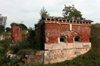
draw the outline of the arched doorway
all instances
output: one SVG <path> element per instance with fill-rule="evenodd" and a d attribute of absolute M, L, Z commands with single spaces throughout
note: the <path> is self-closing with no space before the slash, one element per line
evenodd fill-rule
<path fill-rule="evenodd" d="M 64 43 L 68 42 L 67 41 L 66 37 L 64 36 L 60 36 L 59 41 L 61 44 L 63 42 Z"/>
<path fill-rule="evenodd" d="M 80 36 L 75 36 L 74 38 L 74 42 L 81 42 L 81 40 Z"/>

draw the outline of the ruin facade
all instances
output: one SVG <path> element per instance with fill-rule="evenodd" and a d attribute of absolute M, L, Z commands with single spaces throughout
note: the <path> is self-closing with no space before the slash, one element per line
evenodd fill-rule
<path fill-rule="evenodd" d="M 91 29 L 91 22 L 94 22 L 90 20 L 86 20 L 85 18 L 81 19 L 78 17 L 76 20 L 74 17 L 70 18 L 56 17 L 46 17 L 44 18 L 43 18 L 45 22 L 43 23 L 45 23 L 44 28 L 44 35 L 41 37 L 45 37 L 44 42 L 45 40 L 44 45 L 45 52 L 44 55 L 44 63 L 54 63 L 63 61 L 72 59 L 87 52 L 91 47 L 91 42 L 89 40 Z"/>
<path fill-rule="evenodd" d="M 47 64 L 48 63 L 54 63 L 61 62 L 66 60 L 70 60 L 80 55 L 84 54 L 90 50 L 91 48 L 91 42 L 89 41 L 91 30 L 91 22 L 92 22 L 94 21 L 84 19 L 80 19 L 80 18 L 75 19 L 74 17 L 70 18 L 56 17 L 44 17 L 43 20 L 44 20 L 43 24 L 40 25 L 40 24 L 35 25 L 35 29 L 36 33 L 37 33 L 41 34 L 40 38 L 42 43 L 44 43 L 44 50 L 40 52 L 37 51 L 37 55 L 34 51 L 28 55 L 26 53 L 27 59 L 28 57 L 27 62 L 31 63 L 33 62 L 39 62 Z M 14 23 L 12 23 L 11 26 L 11 39 L 12 43 L 16 43 L 23 40 L 22 39 L 21 29 L 18 24 Z M 35 57 L 40 57 L 38 59 L 38 60 Z M 38 61 L 39 59 L 41 61 Z M 32 56 L 36 56 L 34 57 Z M 34 58 L 34 61 L 33 60 Z"/>
<path fill-rule="evenodd" d="M 13 44 L 20 43 L 18 42 L 22 41 L 22 28 L 18 25 L 20 24 L 14 23 L 12 23 L 11 26 L 11 43 Z"/>

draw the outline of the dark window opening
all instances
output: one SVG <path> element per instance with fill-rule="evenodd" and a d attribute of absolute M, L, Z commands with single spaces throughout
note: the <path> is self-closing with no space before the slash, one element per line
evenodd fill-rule
<path fill-rule="evenodd" d="M 60 38 L 60 42 L 64 42 L 64 39 L 62 38 Z"/>
<path fill-rule="evenodd" d="M 81 40 L 82 39 L 78 36 L 77 36 L 73 39 L 77 42 L 80 42 Z"/>
<path fill-rule="evenodd" d="M 50 19 L 53 21 L 54 21 L 54 19 Z"/>
<path fill-rule="evenodd" d="M 66 22 L 64 19 L 63 22 Z"/>
<path fill-rule="evenodd" d="M 60 42 L 66 42 L 66 37 L 62 36 L 60 38 Z"/>

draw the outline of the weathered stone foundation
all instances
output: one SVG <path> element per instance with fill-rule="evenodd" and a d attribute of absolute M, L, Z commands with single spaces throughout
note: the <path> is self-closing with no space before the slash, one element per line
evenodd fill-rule
<path fill-rule="evenodd" d="M 45 49 L 47 50 L 39 51 L 31 51 L 33 50 L 29 51 L 21 51 L 16 54 L 10 54 L 12 53 L 9 54 L 8 52 L 7 56 L 11 56 L 13 58 L 17 57 L 15 58 L 19 59 L 24 55 L 26 55 L 24 56 L 28 58 L 26 59 L 22 59 L 27 63 L 45 63 L 43 64 L 51 63 L 62 62 L 66 60 L 70 60 L 75 58 L 76 57 L 85 53 L 89 51 L 91 47 L 91 43 L 66 43 L 68 44 L 64 43 L 61 43 L 57 44 L 45 44 Z"/>
<path fill-rule="evenodd" d="M 69 44 L 64 43 L 61 43 L 57 44 L 45 44 L 45 48 L 46 50 L 44 54 L 44 62 L 45 64 L 49 63 L 53 63 L 60 62 L 67 60 L 70 60 L 76 57 L 85 53 L 89 51 L 91 47 L 91 43 L 67 43 Z"/>

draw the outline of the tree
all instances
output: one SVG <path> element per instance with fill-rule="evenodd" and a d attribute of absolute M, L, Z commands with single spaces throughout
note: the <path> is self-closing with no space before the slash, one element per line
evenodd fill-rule
<path fill-rule="evenodd" d="M 73 17 L 77 18 L 78 17 L 82 18 L 82 16 L 81 12 L 77 10 L 74 6 L 75 5 L 70 6 L 66 6 L 66 4 L 63 10 L 63 16 L 66 17 L 70 18 Z"/>
<path fill-rule="evenodd" d="M 10 27 L 6 27 L 6 32 L 10 32 L 11 30 L 11 28 Z"/>
<path fill-rule="evenodd" d="M 0 25 L 0 33 L 4 32 L 5 30 L 3 25 Z"/>
<path fill-rule="evenodd" d="M 23 30 L 27 30 L 27 26 L 23 24 L 19 24 L 22 29 Z"/>
<path fill-rule="evenodd" d="M 41 19 L 37 22 L 39 23 L 37 24 L 43 24 L 44 21 L 42 19 L 44 17 L 48 17 L 49 15 L 44 7 L 43 7 L 40 12 Z"/>
<path fill-rule="evenodd" d="M 49 16 L 49 15 L 44 7 L 43 7 L 40 12 L 41 19 L 43 17 L 45 17 Z"/>

